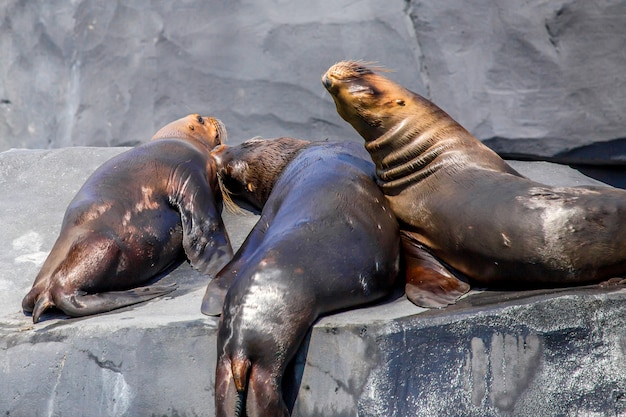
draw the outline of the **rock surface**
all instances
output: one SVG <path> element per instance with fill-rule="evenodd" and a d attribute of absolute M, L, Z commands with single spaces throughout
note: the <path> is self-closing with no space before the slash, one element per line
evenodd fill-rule
<path fill-rule="evenodd" d="M 136 143 L 166 123 L 193 111 L 217 116 L 225 122 L 235 142 L 257 135 L 267 137 L 287 135 L 312 139 L 357 137 L 350 127 L 336 115 L 332 101 L 320 84 L 320 75 L 338 59 L 365 59 L 395 70 L 388 76 L 433 100 L 476 135 L 505 154 L 524 154 L 547 158 L 581 148 L 584 159 L 588 145 L 595 144 L 606 151 L 602 159 L 625 161 L 626 145 L 622 142 L 605 142 L 626 137 L 626 30 L 626 3 L 621 0 L 586 1 L 516 0 L 425 1 L 419 0 L 325 0 L 313 2 L 264 1 L 214 1 L 188 0 L 181 2 L 138 0 L 132 2 L 83 0 L 34 2 L 5 0 L 0 12 L 0 148 L 51 148 L 83 145 L 104 146 Z"/>
<path fill-rule="evenodd" d="M 479 138 L 495 137 L 526 140 L 509 146 L 518 146 L 528 154 L 553 155 L 594 142 L 626 137 L 626 73 L 622 71 L 626 58 L 622 52 L 626 44 L 626 33 L 623 29 L 626 18 L 626 3 L 616 0 L 598 2 L 534 0 L 523 2 L 513 1 L 470 0 L 462 4 L 450 1 L 436 2 L 411 0 L 408 8 L 423 52 L 422 67 L 430 98 L 441 106 Z"/>
<path fill-rule="evenodd" d="M 425 310 L 414 306 L 403 297 L 374 306 L 332 315 L 319 320 L 300 352 L 284 383 L 294 405 L 293 416 L 403 416 L 478 415 L 485 416 L 626 415 L 626 288 L 601 289 L 593 287 L 553 291 L 499 292 L 475 290 L 455 306 L 442 310 Z M 216 356 L 216 319 L 201 315 L 199 308 L 207 280 L 185 264 L 161 280 L 180 284 L 178 289 L 166 297 L 99 316 L 69 319 L 61 315 L 46 315 L 46 320 L 34 326 L 19 306 L 57 235 L 65 207 L 91 171 L 124 148 L 66 148 L 55 150 L 17 150 L 0 153 L 0 213 L 4 236 L 0 244 L 0 414 L 6 416 L 213 416 L 213 379 Z M 514 168 L 538 181 L 560 185 L 598 184 L 569 168 L 548 163 L 513 162 Z M 235 247 L 241 243 L 258 217 L 225 215 L 225 221 Z"/>
<path fill-rule="evenodd" d="M 37 3 L 8 0 L 0 11 L 0 100 L 0 150 L 12 147 L 40 148 L 79 145 L 107 146 L 133 143 L 148 136 L 169 121 L 191 112 L 214 115 L 225 122 L 233 138 L 240 140 L 259 135 L 266 137 L 289 135 L 320 140 L 332 136 L 354 136 L 347 125 L 340 121 L 320 81 L 322 73 L 336 61 L 348 58 L 375 60 L 397 68 L 416 68 L 417 63 L 411 42 L 410 23 L 403 11 L 404 1 L 354 3 L 346 0 L 328 0 L 317 2 L 199 1 L 172 2 L 141 0 L 130 2 L 106 1 L 56 1 Z M 418 87 L 410 70 L 398 73 L 409 86 Z"/>

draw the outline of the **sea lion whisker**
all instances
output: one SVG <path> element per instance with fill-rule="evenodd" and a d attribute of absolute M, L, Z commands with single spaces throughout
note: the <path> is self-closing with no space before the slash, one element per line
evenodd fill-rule
<path fill-rule="evenodd" d="M 218 119 L 213 118 L 211 119 L 219 135 L 220 141 L 222 144 L 226 143 L 228 139 L 228 135 L 227 130 L 224 124 Z"/>
<path fill-rule="evenodd" d="M 233 193 L 224 185 L 224 181 L 223 174 L 219 170 L 217 174 L 218 186 L 221 192 L 224 204 L 228 212 L 239 215 L 245 214 L 245 212 L 236 204 L 232 198 Z"/>

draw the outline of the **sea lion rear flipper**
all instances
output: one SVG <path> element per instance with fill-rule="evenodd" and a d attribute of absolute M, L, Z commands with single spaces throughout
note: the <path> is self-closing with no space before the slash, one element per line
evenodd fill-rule
<path fill-rule="evenodd" d="M 422 247 L 403 239 L 403 249 L 406 272 L 406 282 L 405 291 L 408 299 L 417 306 L 429 308 L 441 308 L 454 303 L 463 295 L 470 290 L 470 285 L 454 276 L 445 266 Z"/>
<path fill-rule="evenodd" d="M 237 417 L 243 417 L 247 415 L 245 408 L 246 402 L 246 391 L 239 392 L 237 391 L 232 371 L 231 362 L 225 357 L 221 357 L 218 361 L 216 369 L 215 384 L 215 417 L 224 417 L 233 415 Z"/>
<path fill-rule="evenodd" d="M 55 306 L 50 296 L 49 292 L 45 292 L 39 296 L 36 301 L 32 310 L 32 315 L 33 323 L 38 323 L 42 314 L 49 308 Z"/>
<path fill-rule="evenodd" d="M 70 316 L 77 317 L 91 315 L 105 312 L 143 302 L 173 292 L 177 287 L 176 283 L 164 286 L 150 286 L 140 287 L 125 291 L 116 291 L 88 294 L 75 294 L 59 297 L 56 301 L 56 306 L 66 314 Z"/>

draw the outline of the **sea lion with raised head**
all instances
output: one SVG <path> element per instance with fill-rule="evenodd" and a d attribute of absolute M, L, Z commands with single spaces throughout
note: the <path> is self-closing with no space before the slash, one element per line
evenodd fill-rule
<path fill-rule="evenodd" d="M 399 221 L 407 270 L 406 292 L 409 299 L 419 306 L 442 307 L 453 303 L 471 287 L 459 277 L 481 285 L 518 288 L 531 288 L 591 283 L 626 274 L 626 191 L 601 187 L 553 187 L 534 182 L 520 175 L 495 153 L 484 145 L 435 104 L 395 83 L 359 62 L 347 61 L 335 64 L 322 76 L 322 82 L 333 98 L 338 112 L 365 140 L 365 146 L 376 166 L 379 183 Z"/>
<path fill-rule="evenodd" d="M 218 163 L 218 176 L 227 193 L 262 210 L 260 219 L 234 257 L 209 284 L 202 309 L 207 314 L 222 314 L 219 325 L 215 393 L 216 416 L 288 416 L 289 412 L 282 395 L 281 387 L 284 369 L 295 354 L 313 323 L 320 315 L 373 302 L 391 292 L 399 267 L 400 242 L 398 224 L 375 181 L 375 169 L 366 153 L 358 143 L 314 143 L 288 138 L 273 140 L 252 140 L 235 147 L 218 147 L 213 153 Z"/>
<path fill-rule="evenodd" d="M 204 273 L 215 274 L 232 256 L 232 249 L 221 218 L 222 203 L 215 172 L 215 163 L 209 152 L 226 138 L 226 129 L 219 120 L 194 114 L 170 123 L 155 134 L 151 141 L 119 154 L 102 165 L 89 177 L 67 208 L 59 236 L 36 278 L 32 288 L 22 301 L 23 311 L 31 313 L 36 324 L 48 308 L 56 307 L 69 316 L 91 315 L 138 303 L 172 291 L 175 287 L 153 286 L 135 288 L 174 268 L 187 257 L 193 267 Z"/>

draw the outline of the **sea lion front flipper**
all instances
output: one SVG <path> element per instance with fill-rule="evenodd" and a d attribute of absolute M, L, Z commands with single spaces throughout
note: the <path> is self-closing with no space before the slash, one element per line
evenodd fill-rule
<path fill-rule="evenodd" d="M 208 284 L 202 303 L 201 310 L 202 313 L 209 316 L 218 316 L 221 314 L 224 300 L 229 289 L 243 266 L 248 263 L 262 240 L 267 227 L 255 226 L 246 238 L 235 255 L 229 263 L 226 268 L 222 269 Z"/>
<path fill-rule="evenodd" d="M 459 298 L 470 290 L 470 285 L 454 276 L 442 263 L 430 254 L 426 249 L 403 237 L 403 249 L 406 273 L 406 281 L 405 290 L 407 298 L 417 306 L 428 308 L 442 308 L 455 303 Z"/>
<path fill-rule="evenodd" d="M 170 198 L 172 204 L 177 207 L 180 214 L 183 231 L 183 248 L 188 259 L 193 267 L 203 273 L 214 277 L 219 271 L 233 256 L 233 251 L 213 192 L 205 179 L 198 174 L 189 174 L 190 178 L 182 182 L 185 184 L 175 197 Z"/>
<path fill-rule="evenodd" d="M 229 269 L 229 271 L 224 271 L 220 273 L 208 283 L 202 303 L 201 308 L 202 314 L 209 316 L 218 316 L 222 313 L 222 309 L 227 292 L 237 276 L 237 271 L 233 269 Z"/>

